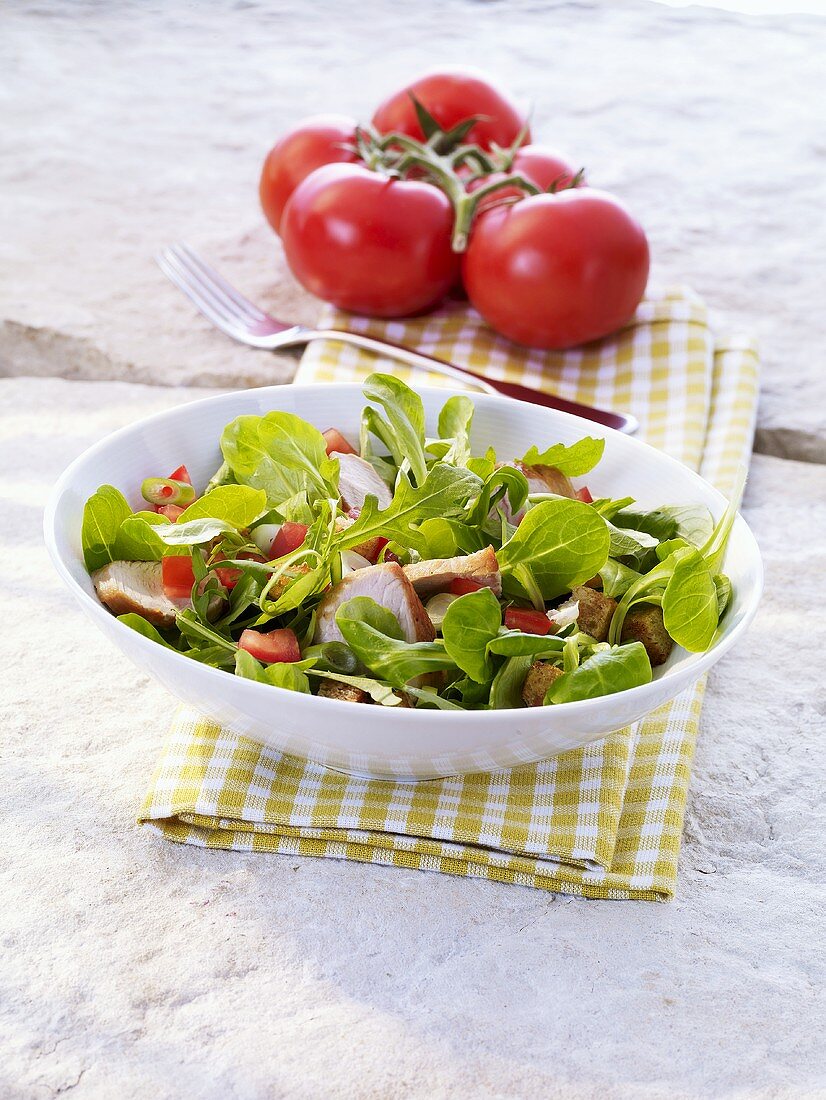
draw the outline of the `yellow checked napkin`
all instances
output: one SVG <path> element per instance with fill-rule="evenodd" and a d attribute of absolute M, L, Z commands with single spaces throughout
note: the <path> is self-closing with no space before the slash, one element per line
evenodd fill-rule
<path fill-rule="evenodd" d="M 687 791 L 704 687 L 702 680 L 668 705 L 602 741 L 542 763 L 494 773 L 411 784 L 352 778 L 233 736 L 187 709 L 176 717 L 139 818 L 169 840 L 209 847 L 332 857 L 482 877 L 597 898 L 664 899 L 673 896 Z M 695 469 L 727 494 L 737 469 L 750 455 L 758 389 L 758 363 L 755 347 L 745 339 L 719 341 L 710 330 L 704 305 L 689 291 L 677 290 L 646 299 L 623 332 L 585 348 L 555 354 L 519 348 L 489 331 L 465 303 L 450 303 L 435 314 L 408 321 L 380 322 L 328 312 L 324 323 L 382 336 L 497 377 L 506 377 L 583 402 L 631 412 L 640 419 L 642 437 Z M 354 380 L 380 368 L 422 383 L 426 376 L 344 345 L 316 343 L 306 351 L 297 377 L 301 382 Z M 453 384 L 435 375 L 427 382 Z"/>

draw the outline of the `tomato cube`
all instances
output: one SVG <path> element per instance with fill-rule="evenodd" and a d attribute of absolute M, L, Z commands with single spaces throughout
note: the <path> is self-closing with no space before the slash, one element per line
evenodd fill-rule
<path fill-rule="evenodd" d="M 229 590 L 235 587 L 242 574 L 242 570 L 234 567 L 217 567 L 215 572 L 221 585 Z M 237 556 L 239 560 L 251 560 L 263 563 L 267 560 L 262 555 L 247 551 L 242 551 Z"/>
<path fill-rule="evenodd" d="M 162 577 L 164 593 L 170 600 L 189 599 L 195 580 L 191 556 L 169 556 L 162 558 Z"/>
<path fill-rule="evenodd" d="M 509 629 L 542 636 L 549 634 L 553 629 L 553 625 L 547 615 L 543 612 L 532 609 L 511 607 L 505 611 L 504 624 Z"/>
<path fill-rule="evenodd" d="M 587 504 L 593 503 L 593 497 L 587 486 L 585 486 L 575 491 L 578 500 Z"/>
<path fill-rule="evenodd" d="M 270 560 L 282 557 L 292 552 L 301 546 L 305 540 L 308 529 L 307 525 L 288 521 L 283 524 L 273 540 L 270 550 Z"/>
<path fill-rule="evenodd" d="M 172 480 L 182 482 L 191 485 L 192 483 L 189 473 L 185 465 L 181 465 L 169 475 L 169 480 Z"/>
<path fill-rule="evenodd" d="M 459 596 L 471 593 L 479 590 L 485 586 L 482 583 L 471 578 L 461 577 L 457 577 L 452 582 L 449 590 L 451 594 Z"/>
<path fill-rule="evenodd" d="M 328 455 L 335 453 L 348 454 L 358 454 L 356 450 L 338 430 L 334 428 L 330 428 L 322 433 L 326 443 L 326 449 Z"/>
<path fill-rule="evenodd" d="M 292 663 L 301 660 L 300 647 L 295 633 L 290 628 L 283 628 L 264 633 L 251 629 L 246 629 L 242 632 L 239 642 L 239 648 L 243 649 L 263 663 Z"/>

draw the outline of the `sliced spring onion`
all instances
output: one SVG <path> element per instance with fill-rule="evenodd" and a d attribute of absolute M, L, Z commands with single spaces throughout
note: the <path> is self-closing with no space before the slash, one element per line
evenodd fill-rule
<path fill-rule="evenodd" d="M 141 493 L 145 500 L 156 505 L 171 505 L 184 506 L 192 502 L 196 495 L 193 486 L 185 482 L 165 478 L 153 477 L 144 480 L 141 487 Z"/>
<path fill-rule="evenodd" d="M 425 609 L 435 629 L 439 630 L 441 626 L 448 608 L 454 601 L 460 597 L 448 592 L 443 592 L 435 595 L 426 603 Z"/>

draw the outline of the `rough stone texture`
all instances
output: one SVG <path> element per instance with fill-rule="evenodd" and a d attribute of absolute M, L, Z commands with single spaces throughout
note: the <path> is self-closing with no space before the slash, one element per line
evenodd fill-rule
<path fill-rule="evenodd" d="M 197 396 L 199 391 L 49 379 L 0 380 L 0 469 L 15 473 L 0 483 L 0 614 L 4 623 L 4 675 L 0 686 L 3 774 L 0 799 L 5 841 L 0 862 L 0 1095 L 28 1099 L 70 1091 L 79 1098 L 253 1100 L 266 1097 L 810 1097 L 826 1095 L 822 1025 L 826 976 L 822 931 L 826 875 L 823 665 L 826 623 L 821 611 L 826 540 L 826 467 L 757 456 L 745 506 L 765 556 L 768 589 L 756 622 L 738 650 L 721 662 L 711 679 L 694 774 L 677 901 L 671 904 L 583 902 L 527 889 L 410 871 L 289 857 L 247 856 L 171 846 L 133 825 L 168 723 L 171 699 L 109 646 L 64 592 L 40 542 L 41 506 L 56 475 L 83 448 L 122 423 Z"/>
<path fill-rule="evenodd" d="M 628 200 L 650 231 L 657 281 L 689 282 L 731 321 L 758 332 L 766 366 L 757 449 L 791 457 L 826 461 L 826 384 L 820 351 L 826 338 L 826 312 L 822 309 L 826 240 L 822 104 L 826 98 L 826 21 L 813 16 L 752 18 L 703 9 L 673 10 L 644 3 L 480 3 L 426 0 L 413 4 L 316 0 L 312 3 L 101 4 L 9 1 L 0 16 L 0 86 L 8 154 L 0 168 L 0 207 L 7 223 L 0 234 L 0 373 L 211 385 L 287 381 L 296 359 L 246 351 L 211 331 L 151 264 L 154 250 L 180 237 L 200 248 L 253 297 L 289 318 L 312 320 L 316 307 L 287 279 L 277 245 L 258 212 L 255 186 L 262 156 L 282 128 L 311 111 L 338 109 L 366 118 L 381 95 L 430 64 L 463 61 L 484 66 L 535 104 L 536 133 L 588 166 L 592 183 L 614 189 Z"/>

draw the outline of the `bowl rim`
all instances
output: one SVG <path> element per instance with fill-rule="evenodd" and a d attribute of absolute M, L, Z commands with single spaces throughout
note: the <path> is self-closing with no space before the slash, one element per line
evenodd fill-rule
<path fill-rule="evenodd" d="M 125 631 L 131 645 L 157 655 L 159 645 L 120 621 L 77 583 L 59 549 L 57 515 L 60 501 L 70 486 L 78 470 L 122 438 L 150 426 L 159 426 L 194 408 L 231 402 L 233 398 L 283 394 L 287 392 L 309 393 L 333 389 L 363 398 L 363 386 L 356 382 L 317 382 L 255 387 L 225 391 L 150 414 L 111 432 L 84 450 L 65 469 L 51 489 L 43 514 L 44 543 L 55 569 L 67 588 L 92 616 L 101 616 L 116 631 Z M 692 654 L 693 664 L 674 676 L 687 686 L 697 680 L 731 648 L 751 623 L 757 611 L 764 586 L 764 571 L 759 546 L 750 528 L 738 510 L 734 525 L 744 534 L 753 560 L 755 579 L 753 600 L 733 629 L 702 654 Z M 724 494 L 679 460 L 641 440 L 563 410 L 541 410 L 583 427 L 601 437 L 611 438 L 633 451 L 642 448 L 651 452 L 658 462 L 679 470 L 680 474 L 715 495 L 724 508 L 728 502 Z M 648 683 L 605 696 L 553 705 L 553 713 L 586 716 L 606 706 L 614 697 L 636 703 L 633 709 L 644 715 L 660 704 L 661 685 L 669 678 L 668 674 Z M 518 713 L 524 719 L 532 710 L 528 708 L 456 711 L 427 708 L 427 717 L 449 729 L 481 721 L 489 725 Z M 279 697 L 289 697 L 291 704 L 300 707 L 350 708 L 348 701 L 310 695 L 240 677 L 233 677 L 241 691 L 265 692 L 276 704 Z M 451 387 L 412 385 L 418 394 L 447 400 L 451 395 L 463 394 L 484 405 L 522 404 L 504 396 Z M 391 716 L 402 722 L 419 722 L 424 712 L 417 708 L 379 706 L 365 709 L 365 722 L 383 720 Z M 192 670 L 193 660 L 174 650 L 164 649 L 164 655 L 184 671 Z M 198 663 L 200 671 L 209 678 L 217 677 L 218 687 L 231 672 Z M 548 712 L 545 707 L 532 708 L 537 715 Z"/>

